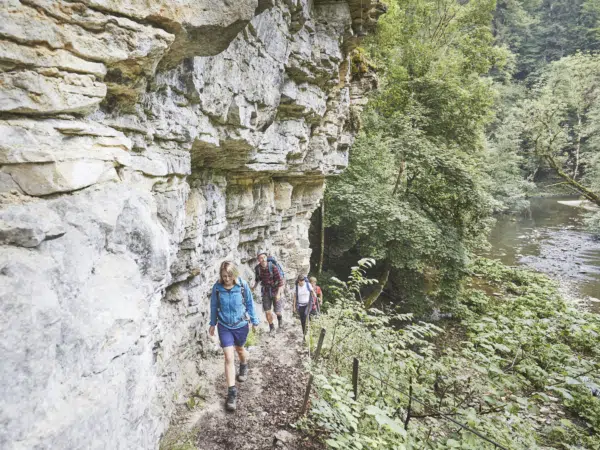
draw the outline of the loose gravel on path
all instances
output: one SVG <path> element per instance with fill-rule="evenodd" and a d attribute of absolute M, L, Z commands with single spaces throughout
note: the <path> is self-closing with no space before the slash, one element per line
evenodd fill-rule
<path fill-rule="evenodd" d="M 321 445 L 289 425 L 298 420 L 308 377 L 303 364 L 308 359 L 306 346 L 302 344 L 299 322 L 288 320 L 286 327 L 272 336 L 267 333 L 261 333 L 258 345 L 250 348 L 250 377 L 245 383 L 237 383 L 238 389 L 237 411 L 232 413 L 225 410 L 225 399 L 227 391 L 223 370 L 223 359 L 221 355 L 213 357 L 206 363 L 207 382 L 201 395 L 203 402 L 201 407 L 184 407 L 174 416 L 173 424 L 161 445 L 161 450 L 214 450 L 221 449 L 250 450 L 279 448 L 284 449 L 322 449 Z"/>

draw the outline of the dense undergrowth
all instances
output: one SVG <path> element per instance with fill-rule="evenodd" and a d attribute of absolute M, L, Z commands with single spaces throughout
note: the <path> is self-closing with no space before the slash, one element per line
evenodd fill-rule
<path fill-rule="evenodd" d="M 312 368 L 316 382 L 316 392 L 308 416 L 296 425 L 308 429 L 331 448 L 358 449 L 370 448 L 387 449 L 487 449 L 494 445 L 459 427 L 450 418 L 468 426 L 509 449 L 600 449 L 600 398 L 594 396 L 600 383 L 600 317 L 577 309 L 560 296 L 555 284 L 543 275 L 520 269 L 508 268 L 495 261 L 480 259 L 471 264 L 471 276 L 463 283 L 460 294 L 449 308 L 455 318 L 439 326 L 417 321 L 409 316 L 363 308 L 360 289 L 373 282 L 365 278 L 365 269 L 374 263 L 363 259 L 345 283 L 339 282 L 332 288 L 334 300 L 328 310 L 312 325 L 313 345 L 321 327 L 327 330 L 321 362 Z M 358 398 L 354 398 L 351 381 L 353 356 L 360 360 Z"/>

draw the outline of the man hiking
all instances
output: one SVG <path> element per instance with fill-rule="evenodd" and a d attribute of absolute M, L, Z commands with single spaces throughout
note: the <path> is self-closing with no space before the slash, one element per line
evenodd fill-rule
<path fill-rule="evenodd" d="M 275 326 L 273 323 L 272 307 L 277 316 L 279 329 L 283 327 L 283 320 L 282 316 L 283 304 L 282 293 L 285 286 L 284 275 L 279 265 L 273 257 L 269 258 L 266 252 L 260 251 L 257 256 L 259 264 L 255 268 L 255 279 L 252 288 L 253 290 L 260 281 L 261 285 L 262 304 L 269 324 L 270 333 L 275 332 Z"/>

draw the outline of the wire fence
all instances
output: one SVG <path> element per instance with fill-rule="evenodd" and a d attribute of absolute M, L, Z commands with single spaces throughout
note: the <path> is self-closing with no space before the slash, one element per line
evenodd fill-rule
<path fill-rule="evenodd" d="M 396 386 L 391 384 L 379 376 L 374 374 L 367 370 L 360 367 L 360 360 L 354 355 L 343 355 L 343 359 L 351 359 L 353 364 L 352 377 L 352 381 L 355 399 L 358 399 L 358 379 L 360 374 L 372 377 L 382 383 L 386 388 L 391 389 L 405 396 L 411 401 L 419 404 L 435 415 L 451 422 L 464 430 L 493 445 L 498 449 L 509 450 L 508 448 L 497 442 L 493 439 L 465 424 L 451 417 L 448 413 L 444 413 L 438 409 L 417 398 L 410 393 Z M 309 378 L 302 407 L 301 414 L 304 415 L 307 411 L 311 391 L 313 382 L 313 375 L 311 374 Z M 320 355 L 326 332 L 324 328 L 321 329 L 317 346 L 312 358 L 311 363 L 316 363 Z M 330 358 L 334 349 L 341 350 L 341 348 L 332 343 L 328 353 Z"/>

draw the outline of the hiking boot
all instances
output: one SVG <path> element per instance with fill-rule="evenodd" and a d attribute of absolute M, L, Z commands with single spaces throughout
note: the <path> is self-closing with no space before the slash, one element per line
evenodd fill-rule
<path fill-rule="evenodd" d="M 283 329 L 283 318 L 282 316 L 278 316 L 278 327 L 279 329 Z"/>
<path fill-rule="evenodd" d="M 239 371 L 237 378 L 238 381 L 243 382 L 247 380 L 248 376 L 248 364 L 240 364 Z"/>
<path fill-rule="evenodd" d="M 269 323 L 269 328 L 270 328 L 269 332 L 270 334 L 274 334 L 275 332 L 275 326 L 272 322 L 270 325 Z"/>
<path fill-rule="evenodd" d="M 229 411 L 235 411 L 236 409 L 237 395 L 237 388 L 234 386 L 230 387 L 229 386 L 228 393 L 226 403 L 226 409 Z"/>

